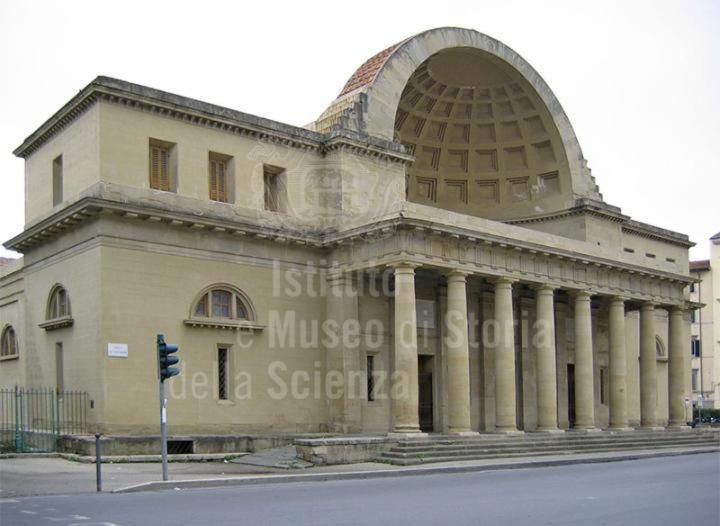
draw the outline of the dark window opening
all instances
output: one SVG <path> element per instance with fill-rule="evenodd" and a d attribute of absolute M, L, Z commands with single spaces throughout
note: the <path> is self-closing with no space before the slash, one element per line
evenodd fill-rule
<path fill-rule="evenodd" d="M 167 453 L 171 455 L 175 455 L 190 454 L 194 453 L 194 444 L 193 440 L 173 440 L 169 439 L 167 442 Z"/>
<path fill-rule="evenodd" d="M 228 348 L 218 348 L 218 398 L 221 400 L 228 400 Z"/>
<path fill-rule="evenodd" d="M 367 380 L 367 401 L 374 401 L 375 397 L 374 372 L 374 356 L 368 355 L 366 360 Z"/>
<path fill-rule="evenodd" d="M 53 160 L 53 181 L 52 185 L 53 193 L 53 206 L 60 204 L 63 200 L 63 160 L 62 155 Z"/>

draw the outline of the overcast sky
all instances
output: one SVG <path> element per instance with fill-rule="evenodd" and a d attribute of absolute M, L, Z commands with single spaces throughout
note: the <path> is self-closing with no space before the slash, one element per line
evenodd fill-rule
<path fill-rule="evenodd" d="M 693 260 L 709 257 L 709 237 L 720 230 L 720 3 L 714 0 L 660 1 L 528 1 L 494 0 L 414 2 L 309 2 L 132 1 L 106 2 L 3 0 L 0 6 L 0 238 L 3 242 L 23 230 L 23 161 L 10 153 L 34 130 L 98 74 L 112 76 L 296 125 L 312 122 L 335 97 L 356 67 L 376 52 L 415 33 L 437 26 L 470 27 L 500 40 L 520 54 L 543 76 L 567 112 L 606 201 L 639 221 L 688 234 L 697 246 L 690 251 Z M 0 255 L 17 256 L 1 248 Z"/>

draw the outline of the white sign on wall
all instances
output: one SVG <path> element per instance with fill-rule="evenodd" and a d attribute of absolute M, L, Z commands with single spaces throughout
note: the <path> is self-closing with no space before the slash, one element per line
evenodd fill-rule
<path fill-rule="evenodd" d="M 120 343 L 108 343 L 107 353 L 109 357 L 113 357 L 128 358 L 128 344 Z"/>

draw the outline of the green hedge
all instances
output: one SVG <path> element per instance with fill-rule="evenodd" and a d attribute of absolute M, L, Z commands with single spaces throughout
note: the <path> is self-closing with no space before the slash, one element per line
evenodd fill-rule
<path fill-rule="evenodd" d="M 702 417 L 705 418 L 711 417 L 714 418 L 720 418 L 720 409 L 702 408 Z M 699 414 L 696 406 L 693 413 L 694 418 L 697 418 Z"/>

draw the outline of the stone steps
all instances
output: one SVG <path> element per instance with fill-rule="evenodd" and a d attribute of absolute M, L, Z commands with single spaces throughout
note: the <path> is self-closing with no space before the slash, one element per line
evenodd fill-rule
<path fill-rule="evenodd" d="M 430 456 L 451 454 L 456 455 L 502 452 L 531 452 L 536 450 L 555 451 L 590 451 L 600 448 L 623 449 L 631 447 L 642 447 L 650 449 L 657 447 L 688 447 L 710 445 L 715 445 L 717 442 L 703 441 L 665 441 L 661 442 L 630 442 L 618 444 L 614 443 L 580 444 L 575 445 L 559 444 L 547 444 L 530 447 L 523 445 L 488 447 L 475 447 L 471 446 L 459 447 L 435 447 L 424 449 L 417 449 L 399 452 L 395 450 L 388 451 L 388 455 L 407 457 L 418 455 Z"/>
<path fill-rule="evenodd" d="M 568 439 L 520 440 L 494 441 L 461 441 L 455 442 L 449 441 L 433 442 L 422 444 L 401 444 L 402 449 L 407 452 L 416 451 L 424 451 L 429 449 L 438 450 L 445 448 L 466 448 L 470 447 L 477 448 L 513 447 L 513 446 L 526 448 L 548 446 L 554 446 L 571 447 L 575 445 L 581 446 L 601 444 L 634 444 L 644 442 L 651 444 L 664 442 L 675 443 L 691 443 L 697 441 L 712 440 L 713 437 L 692 436 L 692 437 L 666 437 L 650 439 L 625 437 L 614 439 L 595 437 Z"/>
<path fill-rule="evenodd" d="M 381 455 L 380 459 L 391 464 L 404 465 L 413 465 L 434 462 L 509 458 L 603 452 L 666 449 L 720 448 L 720 433 L 714 432 L 687 430 L 678 431 L 668 430 L 655 431 L 640 430 L 623 432 L 604 432 L 586 434 L 573 432 L 556 435 L 529 434 L 517 436 L 484 435 L 464 437 L 456 437 L 439 435 L 402 441 Z"/>

